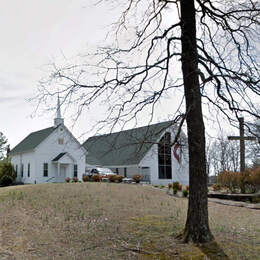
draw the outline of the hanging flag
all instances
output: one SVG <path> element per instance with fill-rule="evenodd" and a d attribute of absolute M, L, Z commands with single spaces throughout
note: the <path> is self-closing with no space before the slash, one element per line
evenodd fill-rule
<path fill-rule="evenodd" d="M 178 162 L 179 164 L 180 162 L 180 145 L 177 143 L 176 143 L 173 148 L 173 154 L 175 158 Z"/>

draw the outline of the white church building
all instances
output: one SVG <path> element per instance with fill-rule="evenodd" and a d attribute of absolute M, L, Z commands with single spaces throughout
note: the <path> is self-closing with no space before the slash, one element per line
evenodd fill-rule
<path fill-rule="evenodd" d="M 9 155 L 12 163 L 17 174 L 17 182 L 30 183 L 64 182 L 66 177 L 74 178 L 74 176 L 80 179 L 85 172 L 85 164 L 86 150 L 77 140 L 67 128 L 64 124 L 64 120 L 61 116 L 60 106 L 58 98 L 58 103 L 56 117 L 54 120 L 54 126 L 31 133 L 10 151 Z"/>
<path fill-rule="evenodd" d="M 104 167 L 109 168 L 116 174 L 120 174 L 126 177 L 130 178 L 135 174 L 141 174 L 144 181 L 154 184 L 161 184 L 166 185 L 175 181 L 185 185 L 189 185 L 187 139 L 183 132 L 181 132 L 178 144 L 172 144 L 176 134 L 177 126 L 173 121 L 169 121 L 123 131 L 115 133 L 90 137 L 81 145 L 64 124 L 64 120 L 61 116 L 59 97 L 58 102 L 56 116 L 53 126 L 31 133 L 10 151 L 9 156 L 17 174 L 17 182 L 32 183 L 65 182 L 66 177 L 78 177 L 80 181 L 86 170 L 98 167 Z"/>

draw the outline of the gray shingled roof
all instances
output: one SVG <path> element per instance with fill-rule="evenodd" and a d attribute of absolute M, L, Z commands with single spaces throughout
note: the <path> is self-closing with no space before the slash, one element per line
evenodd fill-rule
<path fill-rule="evenodd" d="M 44 129 L 34 132 L 31 133 L 25 138 L 17 145 L 10 151 L 10 155 L 17 153 L 21 153 L 27 151 L 33 150 L 35 148 L 45 139 L 57 128 L 51 127 L 48 128 Z"/>
<path fill-rule="evenodd" d="M 102 166 L 102 164 L 93 154 L 88 152 L 86 156 L 86 162 L 91 165 L 98 166 Z M 85 147 L 84 144 L 83 147 Z"/>
<path fill-rule="evenodd" d="M 61 158 L 67 153 L 65 152 L 63 153 L 61 153 L 56 156 L 52 161 L 57 161 Z"/>
<path fill-rule="evenodd" d="M 142 127 L 119 132 L 110 134 L 90 137 L 83 145 L 89 153 L 89 158 L 87 155 L 87 163 L 90 164 L 97 165 L 91 162 L 91 157 L 95 158 L 104 166 L 136 165 L 138 164 L 153 144 L 157 142 L 162 132 L 173 124 L 172 120 L 160 123 Z"/>

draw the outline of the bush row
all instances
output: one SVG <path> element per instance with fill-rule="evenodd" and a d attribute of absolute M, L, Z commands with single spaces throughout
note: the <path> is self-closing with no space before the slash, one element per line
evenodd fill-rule
<path fill-rule="evenodd" d="M 90 177 L 89 176 L 84 174 L 82 177 L 82 180 L 83 182 L 92 181 L 96 182 L 107 181 L 115 183 L 121 183 L 124 177 L 125 176 L 119 175 L 114 174 L 116 175 L 101 176 L 97 174 L 95 174 Z M 138 183 L 141 181 L 142 177 L 141 175 L 137 174 L 136 174 L 132 176 L 132 178 L 134 181 L 134 182 Z M 67 177 L 65 180 L 67 183 L 72 182 L 77 182 L 80 180 L 76 177 L 72 178 Z"/>
<path fill-rule="evenodd" d="M 217 177 L 217 184 L 213 185 L 213 190 L 217 191 L 222 189 L 220 188 L 224 187 L 226 188 L 232 193 L 238 192 L 247 193 L 254 193 L 260 190 L 260 167 L 252 169 L 247 169 L 242 173 L 230 171 L 225 171 L 220 173 Z"/>

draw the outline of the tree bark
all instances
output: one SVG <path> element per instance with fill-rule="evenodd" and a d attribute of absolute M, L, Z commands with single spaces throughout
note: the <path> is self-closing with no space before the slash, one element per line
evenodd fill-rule
<path fill-rule="evenodd" d="M 206 168 L 205 141 L 205 132 L 202 112 L 201 97 L 198 73 L 198 57 L 196 39 L 196 17 L 194 0 L 181 0 L 182 40 L 182 69 L 184 84 L 187 118 L 186 116 L 189 148 L 189 159 L 190 191 L 188 210 L 186 224 L 183 237 L 185 242 L 191 240 L 196 243 L 203 243 L 214 240 L 209 228 L 208 217 L 207 179 Z"/>

